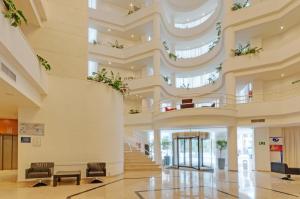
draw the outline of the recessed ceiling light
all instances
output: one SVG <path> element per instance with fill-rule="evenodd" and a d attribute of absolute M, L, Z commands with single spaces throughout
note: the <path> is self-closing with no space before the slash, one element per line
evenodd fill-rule
<path fill-rule="evenodd" d="M 280 29 L 283 30 L 284 28 L 284 26 L 280 26 Z"/>
<path fill-rule="evenodd" d="M 286 76 L 285 75 L 283 72 L 281 75 L 282 78 Z"/>
<path fill-rule="evenodd" d="M 129 67 L 133 70 L 134 68 L 134 66 Z"/>
<path fill-rule="evenodd" d="M 110 65 L 113 63 L 110 61 L 107 63 Z"/>
<path fill-rule="evenodd" d="M 131 34 L 131 38 L 134 38 L 136 36 L 133 34 Z"/>
<path fill-rule="evenodd" d="M 111 32 L 111 29 L 109 28 L 106 30 L 109 32 Z"/>
<path fill-rule="evenodd" d="M 185 20 L 188 22 L 191 20 L 188 18 Z"/>
<path fill-rule="evenodd" d="M 147 41 L 151 41 L 152 39 L 150 35 L 149 35 L 147 39 L 149 40 Z"/>

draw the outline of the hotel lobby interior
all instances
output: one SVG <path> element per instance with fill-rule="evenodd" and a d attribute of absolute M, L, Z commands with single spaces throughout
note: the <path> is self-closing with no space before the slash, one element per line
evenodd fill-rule
<path fill-rule="evenodd" d="M 213 199 L 300 199 L 300 0 L 91 0 L 0 0 L 0 199 L 194 199 L 198 198 Z"/>

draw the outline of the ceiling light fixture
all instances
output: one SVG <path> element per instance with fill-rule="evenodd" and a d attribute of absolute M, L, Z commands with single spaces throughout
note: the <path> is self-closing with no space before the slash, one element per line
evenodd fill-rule
<path fill-rule="evenodd" d="M 109 32 L 111 32 L 111 29 L 109 28 L 106 30 Z"/>
<path fill-rule="evenodd" d="M 283 72 L 281 75 L 282 78 L 286 76 L 285 75 Z"/>
<path fill-rule="evenodd" d="M 113 63 L 110 61 L 107 63 L 110 65 Z"/>
<path fill-rule="evenodd" d="M 283 30 L 284 28 L 284 26 L 280 26 L 280 29 Z"/>
<path fill-rule="evenodd" d="M 134 38 L 136 36 L 133 34 L 131 34 L 131 38 Z"/>
<path fill-rule="evenodd" d="M 129 67 L 133 70 L 134 68 L 134 66 Z"/>

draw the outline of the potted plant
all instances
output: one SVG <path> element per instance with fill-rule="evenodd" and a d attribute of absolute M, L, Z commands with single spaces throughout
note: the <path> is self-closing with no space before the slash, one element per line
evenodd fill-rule
<path fill-rule="evenodd" d="M 231 10 L 234 11 L 244 8 L 249 6 L 249 0 L 247 0 L 243 3 L 240 2 L 236 2 L 232 5 Z"/>
<path fill-rule="evenodd" d="M 222 151 L 227 148 L 227 141 L 225 140 L 218 140 L 216 143 L 218 151 L 219 149 L 220 154 L 218 160 L 218 168 L 220 169 L 224 169 L 225 167 L 225 158 L 222 158 Z"/>
<path fill-rule="evenodd" d="M 164 157 L 164 165 L 168 165 L 166 166 L 170 165 L 170 156 L 168 154 L 168 150 L 171 144 L 171 143 L 167 137 L 163 137 L 161 144 L 162 145 L 162 149 L 167 151 L 167 153 Z"/>

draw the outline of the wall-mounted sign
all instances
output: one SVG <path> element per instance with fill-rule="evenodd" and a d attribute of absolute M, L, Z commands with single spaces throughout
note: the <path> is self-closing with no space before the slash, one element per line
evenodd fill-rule
<path fill-rule="evenodd" d="M 31 137 L 21 137 L 21 143 L 31 143 Z"/>
<path fill-rule="evenodd" d="M 270 137 L 269 142 L 270 140 L 270 145 L 283 145 L 284 142 L 283 137 Z"/>
<path fill-rule="evenodd" d="M 262 145 L 266 145 L 266 142 L 262 141 L 261 141 L 257 144 Z"/>
<path fill-rule="evenodd" d="M 283 146 L 281 145 L 270 145 L 270 151 L 277 152 L 282 152 L 283 150 Z"/>
<path fill-rule="evenodd" d="M 264 123 L 265 121 L 265 119 L 253 119 L 252 118 L 251 123 Z"/>
<path fill-rule="evenodd" d="M 44 134 L 44 130 L 45 126 L 44 124 L 36 123 L 20 123 L 19 132 L 21 134 L 28 135 L 43 136 Z"/>

